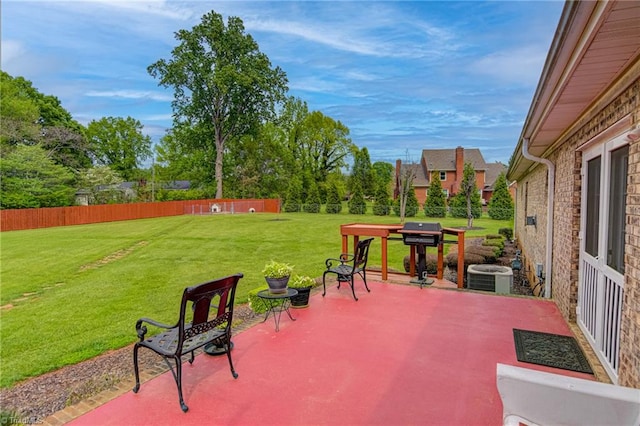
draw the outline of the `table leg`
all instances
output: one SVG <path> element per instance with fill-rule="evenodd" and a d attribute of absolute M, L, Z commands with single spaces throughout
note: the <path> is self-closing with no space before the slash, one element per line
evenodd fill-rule
<path fill-rule="evenodd" d="M 412 277 L 416 275 L 415 264 L 416 266 L 416 259 L 415 246 L 411 244 L 410 249 L 410 257 L 409 264 L 410 262 L 409 271 L 409 276 Z"/>
<path fill-rule="evenodd" d="M 387 280 L 387 237 L 383 236 L 382 238 L 381 236 L 382 244 L 382 275 L 382 280 L 385 281 Z"/>
<path fill-rule="evenodd" d="M 268 318 L 271 313 L 273 317 L 275 325 L 275 331 L 278 332 L 279 330 L 279 325 L 281 317 L 283 311 L 286 311 L 289 317 L 293 321 L 297 320 L 292 317 L 291 313 L 289 309 L 290 303 L 290 298 L 285 298 L 283 299 L 277 299 L 273 300 L 269 299 L 262 299 L 265 304 L 267 311 L 265 317 L 262 322 L 265 322 Z M 282 303 L 278 302 L 282 301 Z"/>
<path fill-rule="evenodd" d="M 441 280 L 442 278 L 443 280 L 443 273 L 444 269 L 443 264 L 443 244 L 441 241 L 438 245 L 438 249 L 437 268 L 437 279 Z"/>
<path fill-rule="evenodd" d="M 460 288 L 464 288 L 464 252 L 465 248 L 464 233 L 458 233 L 458 267 L 457 282 L 458 280 L 457 287 Z"/>

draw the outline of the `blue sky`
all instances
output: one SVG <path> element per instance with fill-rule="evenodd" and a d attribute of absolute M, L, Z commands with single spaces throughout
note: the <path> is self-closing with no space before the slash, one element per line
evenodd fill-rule
<path fill-rule="evenodd" d="M 175 44 L 174 32 L 194 27 L 210 9 L 226 16 L 239 16 L 270 61 L 287 72 L 290 95 L 306 100 L 311 110 L 318 110 L 349 127 L 354 144 L 368 148 L 372 161 L 418 160 L 422 149 L 465 147 L 481 149 L 486 161 L 508 162 L 515 147 L 563 7 L 563 1 L 436 2 L 432 1 L 357 2 L 353 1 L 230 1 L 51 1 L 6 0 L 2 2 L 1 70 L 28 79 L 40 92 L 57 96 L 68 111 L 83 124 L 106 116 L 131 117 L 143 122 L 144 132 L 157 142 L 171 125 L 172 92 L 159 86 L 145 69 L 160 58 L 168 59 Z"/>

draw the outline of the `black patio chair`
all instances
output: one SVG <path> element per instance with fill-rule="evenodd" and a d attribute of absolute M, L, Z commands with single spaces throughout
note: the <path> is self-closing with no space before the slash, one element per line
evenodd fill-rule
<path fill-rule="evenodd" d="M 323 298 L 326 293 L 326 288 L 325 279 L 327 274 L 336 274 L 338 282 L 338 290 L 342 282 L 346 282 L 350 285 L 354 299 L 357 301 L 358 299 L 355 294 L 354 285 L 354 278 L 356 274 L 360 275 L 363 279 L 366 290 L 370 292 L 366 280 L 366 266 L 368 258 L 369 247 L 374 238 L 369 238 L 358 242 L 353 255 L 344 253 L 338 258 L 330 258 L 325 261 L 327 269 L 323 274 Z"/>
<path fill-rule="evenodd" d="M 140 387 L 138 360 L 138 351 L 142 346 L 150 349 L 162 356 L 169 367 L 177 384 L 179 400 L 182 409 L 185 413 L 189 408 L 184 402 L 182 391 L 182 355 L 190 354 L 189 363 L 193 363 L 196 349 L 209 344 L 225 347 L 231 371 L 234 378 L 238 377 L 233 365 L 231 354 L 231 331 L 235 293 L 238 282 L 244 275 L 240 273 L 186 288 L 183 293 L 178 322 L 174 325 L 168 325 L 146 318 L 139 319 L 136 324 L 136 330 L 140 340 L 135 343 L 133 355 L 135 376 L 136 382 L 133 392 L 137 393 Z M 146 337 L 148 330 L 146 324 L 163 329 L 159 334 Z M 169 361 L 170 358 L 175 362 L 175 369 Z M 210 310 L 212 314 L 210 319 Z"/>

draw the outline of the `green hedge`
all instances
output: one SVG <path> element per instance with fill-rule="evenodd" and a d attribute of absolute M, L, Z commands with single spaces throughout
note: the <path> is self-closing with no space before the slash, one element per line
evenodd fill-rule
<path fill-rule="evenodd" d="M 481 255 L 469 253 L 465 250 L 464 258 L 465 268 L 471 264 L 480 264 L 484 263 L 485 258 Z M 452 252 L 447 255 L 445 259 L 446 263 L 450 267 L 457 267 L 458 263 L 458 252 Z"/>
<path fill-rule="evenodd" d="M 496 254 L 499 258 L 502 254 L 504 249 L 504 241 L 501 239 L 488 239 L 484 240 L 482 244 L 483 246 L 494 247 L 494 250 Z"/>
<path fill-rule="evenodd" d="M 465 253 L 473 254 L 485 257 L 483 263 L 496 263 L 498 257 L 496 254 L 494 247 L 486 246 L 474 246 L 476 245 L 465 248 Z"/>
<path fill-rule="evenodd" d="M 266 312 L 267 308 L 263 300 L 258 297 L 257 293 L 263 290 L 268 290 L 269 286 L 265 285 L 264 286 L 258 287 L 249 291 L 248 294 L 248 302 L 251 309 L 257 314 L 262 314 Z M 278 301 L 281 302 L 283 301 Z"/>
<path fill-rule="evenodd" d="M 504 239 L 511 240 L 513 239 L 513 229 L 511 228 L 500 228 L 497 232 L 506 238 Z"/>
<path fill-rule="evenodd" d="M 426 255 L 426 263 L 427 273 L 432 275 L 437 273 L 437 268 L 438 258 L 436 254 L 428 253 Z M 410 264 L 410 256 L 408 255 L 404 257 L 404 266 L 405 272 L 409 272 Z M 417 265 L 418 257 L 416 254 L 416 262 L 415 269 L 417 272 Z"/>

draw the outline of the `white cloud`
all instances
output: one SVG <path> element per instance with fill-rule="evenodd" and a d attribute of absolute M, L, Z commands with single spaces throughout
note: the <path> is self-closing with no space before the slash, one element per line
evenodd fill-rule
<path fill-rule="evenodd" d="M 494 77 L 500 80 L 511 82 L 522 82 L 528 85 L 535 84 L 540 74 L 547 53 L 547 49 L 537 46 L 528 45 L 530 46 L 515 47 L 511 49 L 493 52 L 475 61 L 471 66 L 476 72 Z"/>
<path fill-rule="evenodd" d="M 25 53 L 25 49 L 24 44 L 18 41 L 10 40 L 2 40 L 2 53 L 1 58 L 3 70 L 8 64 L 10 64 Z"/>
<path fill-rule="evenodd" d="M 298 37 L 310 41 L 331 47 L 338 50 L 355 53 L 363 55 L 380 56 L 386 56 L 394 52 L 388 52 L 386 46 L 382 46 L 373 40 L 359 39 L 348 35 L 332 26 L 329 28 L 325 27 L 321 24 L 309 25 L 306 23 L 299 23 L 287 21 L 265 20 L 252 20 L 244 22 L 249 30 L 269 32 Z"/>
<path fill-rule="evenodd" d="M 173 119 L 173 115 L 169 113 L 170 114 L 153 114 L 142 117 L 139 119 L 146 121 L 166 121 L 171 122 Z"/>
<path fill-rule="evenodd" d="M 127 14 L 132 14 L 158 16 L 178 20 L 187 20 L 193 18 L 193 13 L 190 9 L 183 7 L 182 2 L 171 2 L 163 0 L 146 0 L 142 1 L 122 0 L 80 0 L 81 2 L 106 6 L 110 9 L 116 8 Z"/>
<path fill-rule="evenodd" d="M 289 84 L 289 89 L 308 92 L 327 93 L 334 93 L 344 89 L 343 85 L 313 76 L 297 78 L 296 81 Z"/>
<path fill-rule="evenodd" d="M 173 100 L 173 96 L 156 92 L 147 91 L 125 90 L 97 91 L 93 90 L 86 93 L 86 96 L 93 97 L 115 98 L 132 99 L 147 99 L 162 102 L 169 102 Z"/>

